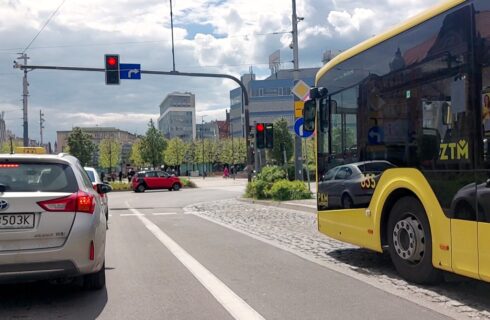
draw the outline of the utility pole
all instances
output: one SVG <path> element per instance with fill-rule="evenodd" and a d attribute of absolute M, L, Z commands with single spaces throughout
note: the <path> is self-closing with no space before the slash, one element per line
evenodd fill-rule
<path fill-rule="evenodd" d="M 24 70 L 23 85 L 23 95 L 22 93 L 23 99 L 23 143 L 24 147 L 25 147 L 29 146 L 28 129 L 28 94 L 29 96 L 28 88 L 29 84 L 27 79 L 27 75 L 28 71 L 26 67 Z M 16 59 L 19 60 L 23 60 L 23 65 L 26 66 L 27 64 L 27 60 L 30 59 L 27 55 L 26 53 L 20 53 L 20 56 Z"/>
<path fill-rule="evenodd" d="M 296 0 L 292 0 L 292 28 L 293 26 L 292 35 L 292 39 L 293 58 L 294 68 L 293 72 L 294 86 L 299 79 L 299 64 L 298 41 L 298 31 L 297 27 L 298 21 L 303 19 L 298 19 L 296 12 Z M 301 137 L 295 135 L 295 150 L 294 154 L 295 174 L 295 179 L 303 181 L 303 169 L 302 148 L 302 144 Z"/>
<path fill-rule="evenodd" d="M 43 115 L 41 108 L 40 110 L 40 146 L 43 146 L 43 132 L 45 119 L 42 117 L 44 117 L 44 113 Z"/>

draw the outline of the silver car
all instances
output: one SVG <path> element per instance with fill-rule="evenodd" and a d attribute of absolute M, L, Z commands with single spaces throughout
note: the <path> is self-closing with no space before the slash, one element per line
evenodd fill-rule
<path fill-rule="evenodd" d="M 111 191 L 104 185 L 97 185 L 97 192 L 77 159 L 69 155 L 12 155 L 0 154 L 0 282 L 82 277 L 84 285 L 87 289 L 102 289 L 105 285 L 105 266 L 106 219 L 103 211 L 99 194 Z"/>

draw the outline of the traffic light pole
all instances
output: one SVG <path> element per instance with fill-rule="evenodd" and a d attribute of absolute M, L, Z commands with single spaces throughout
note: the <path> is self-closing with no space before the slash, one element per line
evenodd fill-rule
<path fill-rule="evenodd" d="M 141 74 L 177 76 L 194 77 L 217 78 L 222 78 L 229 79 L 237 83 L 240 87 L 242 91 L 242 97 L 244 101 L 245 109 L 245 134 L 247 150 L 250 150 L 250 139 L 249 116 L 248 108 L 249 100 L 247 89 L 241 80 L 233 76 L 227 74 L 205 73 L 196 73 L 172 71 L 167 72 L 163 71 L 141 70 Z M 29 70 L 48 70 L 71 71 L 100 72 L 106 72 L 105 68 L 68 67 L 54 66 L 27 65 L 27 59 L 25 59 L 23 65 L 16 62 L 14 62 L 14 67 L 25 71 L 25 91 L 24 89 L 25 97 L 25 114 L 27 111 L 27 86 L 26 88 L 27 79 L 26 75 Z M 25 117 L 24 126 L 24 144 L 27 136 L 27 117 Z M 251 151 L 247 151 L 247 163 L 252 165 L 252 156 Z"/>
<path fill-rule="evenodd" d="M 292 0 L 292 24 L 293 28 L 292 33 L 293 41 L 292 39 L 293 51 L 293 63 L 294 61 L 293 77 L 294 81 L 299 80 L 299 64 L 298 41 L 298 30 L 297 26 L 298 22 L 298 18 L 296 12 L 296 0 Z M 295 174 L 295 180 L 303 180 L 303 170 L 302 147 L 302 138 L 295 135 L 294 142 L 295 150 L 294 154 Z"/>

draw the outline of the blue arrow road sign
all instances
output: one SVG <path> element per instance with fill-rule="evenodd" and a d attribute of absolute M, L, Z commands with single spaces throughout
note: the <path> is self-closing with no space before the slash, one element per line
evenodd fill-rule
<path fill-rule="evenodd" d="M 369 144 L 374 145 L 378 145 L 383 143 L 384 141 L 384 131 L 381 127 L 375 126 L 374 126 L 368 130 L 368 140 Z"/>
<path fill-rule="evenodd" d="M 141 65 L 139 64 L 120 64 L 120 79 L 126 79 L 137 80 L 141 79 Z"/>
<path fill-rule="evenodd" d="M 294 128 L 296 135 L 300 136 L 298 137 L 306 138 L 310 137 L 313 133 L 313 131 L 305 131 L 303 130 L 304 118 L 298 118 L 295 122 Z"/>

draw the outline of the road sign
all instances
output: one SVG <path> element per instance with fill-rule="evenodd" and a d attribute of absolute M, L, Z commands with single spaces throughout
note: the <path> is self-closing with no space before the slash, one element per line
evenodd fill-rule
<path fill-rule="evenodd" d="M 368 143 L 372 145 L 378 145 L 383 143 L 384 139 L 384 132 L 382 128 L 377 126 L 373 126 L 375 127 L 370 128 L 368 132 Z"/>
<path fill-rule="evenodd" d="M 120 67 L 120 79 L 124 79 L 137 80 L 141 79 L 141 65 L 139 64 L 122 64 L 121 62 Z"/>
<path fill-rule="evenodd" d="M 293 94 L 297 96 L 299 99 L 304 101 L 308 96 L 310 87 L 302 80 L 299 80 L 296 84 L 292 89 Z"/>
<path fill-rule="evenodd" d="M 295 118 L 301 118 L 303 117 L 304 101 L 296 101 L 294 102 L 295 114 Z"/>
<path fill-rule="evenodd" d="M 296 135 L 303 138 L 307 138 L 311 136 L 313 133 L 313 131 L 305 131 L 303 130 L 304 118 L 298 118 L 295 122 L 294 128 Z"/>

